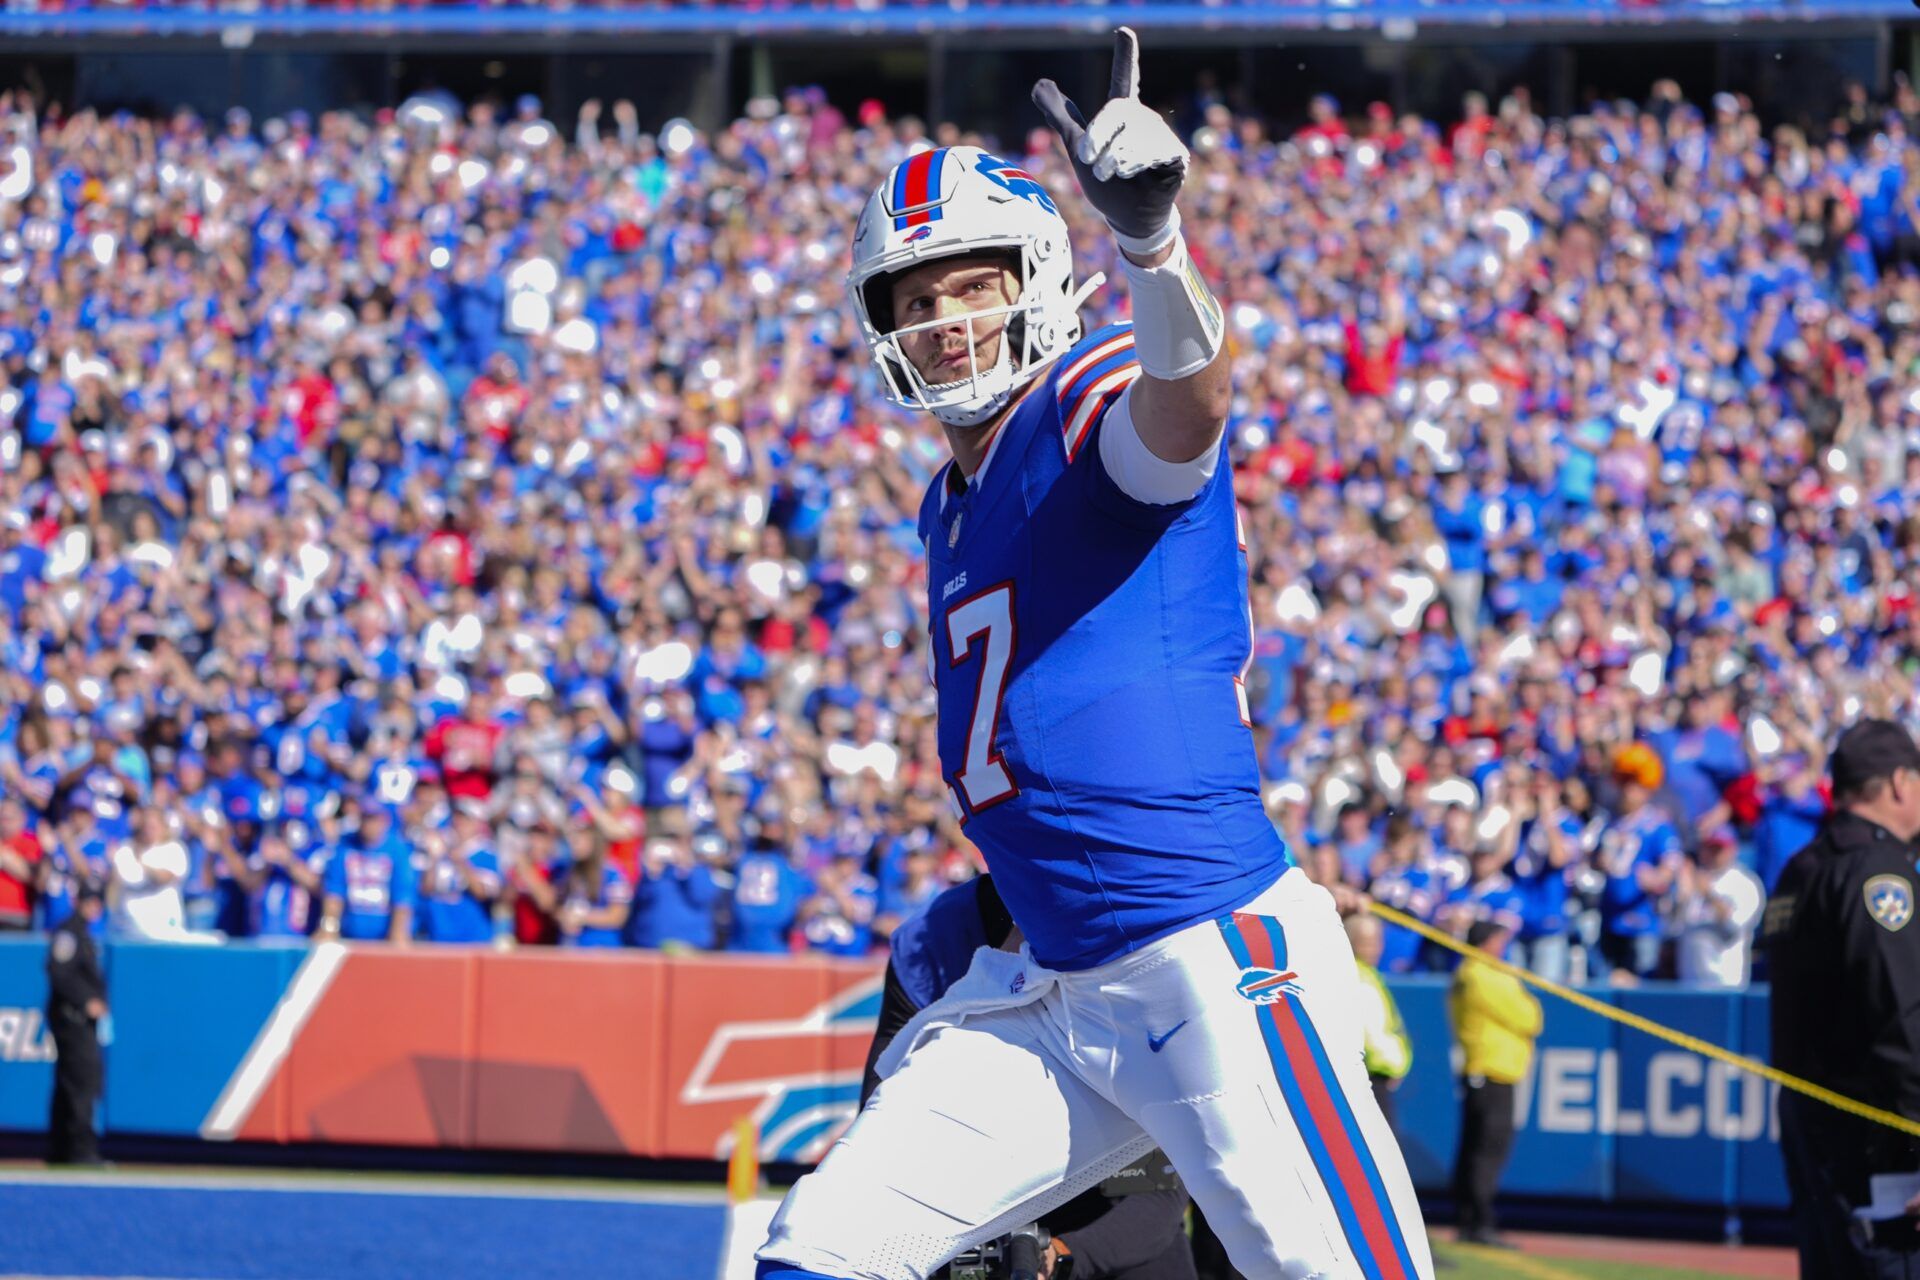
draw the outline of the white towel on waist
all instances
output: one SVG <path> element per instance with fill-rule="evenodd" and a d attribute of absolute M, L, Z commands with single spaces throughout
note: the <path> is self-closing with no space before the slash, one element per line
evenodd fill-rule
<path fill-rule="evenodd" d="M 1029 1004 L 1053 987 L 1054 974 L 1033 962 L 1024 946 L 1018 954 L 985 947 L 977 948 L 969 971 L 942 996 L 916 1014 L 890 1042 L 875 1065 L 880 1079 L 887 1078 L 922 1039 L 942 1028 L 960 1025 L 966 1018 Z"/>

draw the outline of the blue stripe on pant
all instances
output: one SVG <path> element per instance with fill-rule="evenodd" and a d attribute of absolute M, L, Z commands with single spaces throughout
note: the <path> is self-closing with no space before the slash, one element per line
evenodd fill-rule
<path fill-rule="evenodd" d="M 843 1280 L 843 1278 L 800 1268 L 784 1262 L 760 1261 L 755 1272 L 755 1280 Z"/>

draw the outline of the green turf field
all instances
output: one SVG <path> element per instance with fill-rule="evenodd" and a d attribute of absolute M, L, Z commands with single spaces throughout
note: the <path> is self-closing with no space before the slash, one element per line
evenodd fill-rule
<path fill-rule="evenodd" d="M 1466 1280 L 1649 1280 L 1720 1280 L 1721 1273 L 1647 1265 L 1629 1262 L 1535 1257 L 1515 1252 L 1435 1242 L 1436 1260 L 1453 1263 L 1451 1270 L 1443 1270 L 1439 1275 Z"/>

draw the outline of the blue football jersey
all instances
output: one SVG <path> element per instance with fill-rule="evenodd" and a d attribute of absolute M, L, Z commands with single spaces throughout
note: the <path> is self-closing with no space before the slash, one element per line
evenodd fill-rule
<path fill-rule="evenodd" d="M 966 975 L 979 948 L 991 945 L 983 919 L 980 893 L 984 880 L 977 877 L 942 891 L 924 910 L 900 925 L 889 939 L 890 959 L 895 977 L 916 1008 L 926 1008 Z"/>
<path fill-rule="evenodd" d="M 1195 498 L 1171 505 L 1143 504 L 1121 491 L 1100 462 L 1098 436 L 1107 412 L 1138 374 L 1129 325 L 1092 333 L 1052 367 L 1000 421 L 980 473 L 965 483 L 951 463 L 937 473 L 922 504 L 918 532 L 929 553 L 929 607 L 941 765 L 968 836 L 982 849 L 1011 914 L 1040 963 L 1063 971 L 1095 966 L 1248 902 L 1290 866 L 1288 851 L 1262 808 L 1242 677 L 1251 652 L 1246 558 L 1239 534 L 1231 468 L 1223 462 Z"/>
<path fill-rule="evenodd" d="M 1619 936 L 1634 936 L 1657 932 L 1660 927 L 1660 900 L 1640 885 L 1639 874 L 1642 869 L 1659 868 L 1680 854 L 1679 837 L 1660 810 L 1648 804 L 1611 824 L 1601 837 L 1597 860 L 1607 877 L 1601 900 L 1603 931 Z"/>
<path fill-rule="evenodd" d="M 1529 819 L 1522 829 L 1515 857 L 1509 871 L 1525 902 L 1524 922 L 1518 936 L 1524 940 L 1563 935 L 1567 929 L 1567 902 L 1569 891 L 1566 867 L 1552 866 L 1549 833 L 1543 819 Z M 1578 854 L 1583 828 L 1581 821 L 1571 813 L 1561 812 L 1556 824 L 1568 845 Z"/>
<path fill-rule="evenodd" d="M 1451 891 L 1451 882 L 1445 865 L 1436 860 L 1424 859 L 1402 866 L 1390 866 L 1372 880 L 1367 890 L 1374 899 L 1427 923 L 1432 923 L 1435 910 Z M 1393 923 L 1383 923 L 1382 953 L 1377 966 L 1382 973 L 1407 973 L 1419 967 L 1424 941 L 1418 933 Z"/>

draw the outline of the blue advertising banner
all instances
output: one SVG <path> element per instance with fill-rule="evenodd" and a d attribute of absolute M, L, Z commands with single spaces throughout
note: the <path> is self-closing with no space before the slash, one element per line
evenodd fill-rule
<path fill-rule="evenodd" d="M 108 1128 L 127 1133 L 186 1135 L 198 1133 L 220 1095 L 263 1028 L 308 948 L 304 946 L 189 946 L 148 943 L 114 943 L 109 985 L 116 1039 L 109 1049 L 105 1102 Z"/>
<path fill-rule="evenodd" d="M 1717 1205 L 1732 1208 L 1781 1208 L 1788 1203 L 1778 1150 L 1775 1085 L 1548 998 L 1544 1003 L 1545 1025 L 1529 1075 L 1516 1090 L 1517 1144 L 1501 1186 L 1506 1192 L 1606 1202 Z M 1397 1095 L 1400 1136 L 1416 1185 L 1426 1192 L 1447 1190 L 1459 1128 L 1460 1091 L 1446 1006 L 1446 978 L 1414 977 L 1390 983 L 1415 1046 L 1415 1065 Z M 1765 1060 L 1767 1007 L 1765 990 L 1731 993 L 1653 986 L 1625 991 L 1596 990 L 1588 993 L 1672 1028 Z"/>
<path fill-rule="evenodd" d="M 1746 1207 L 1787 1208 L 1791 1202 L 1778 1149 L 1779 1137 L 1777 1103 L 1779 1087 L 1739 1073 L 1749 1101 L 1753 1093 L 1764 1090 L 1766 1125 L 1763 1135 L 1739 1141 L 1736 1162 L 1736 1204 Z M 1741 1052 L 1764 1061 L 1768 1060 L 1770 1051 L 1769 1005 L 1764 987 L 1738 998 L 1741 1022 Z M 1752 1129 L 1751 1119 L 1744 1127 Z"/>
<path fill-rule="evenodd" d="M 1510 1191 L 1598 1200 L 1612 1199 L 1617 1178 L 1615 1141 L 1618 1107 L 1618 1072 L 1610 1023 L 1559 1002 L 1543 1001 L 1544 1027 L 1529 1077 L 1516 1091 L 1516 1139 L 1513 1158 L 1503 1185 Z"/>
<path fill-rule="evenodd" d="M 1697 1141 L 1701 1137 L 1738 1139 L 1739 1116 L 1729 1108 L 1725 1072 L 1708 1072 L 1715 1063 L 1626 1028 L 1615 1028 L 1615 1051 L 1620 1087 L 1617 1113 L 1614 1198 L 1631 1201 L 1732 1201 L 1734 1149 L 1722 1141 Z M 1737 1048 L 1737 1004 L 1729 998 L 1698 999 L 1690 992 L 1666 989 L 1637 989 L 1620 992 L 1614 1002 L 1623 1009 L 1713 1044 Z M 1755 1107 L 1755 1119 L 1764 1122 L 1764 1107 Z M 1709 1125 L 1709 1110 L 1717 1123 Z"/>
<path fill-rule="evenodd" d="M 0 1130 L 45 1130 L 52 1084 L 53 1043 L 45 1025 L 46 983 L 44 967 L 46 947 L 43 937 L 0 938 Z"/>

